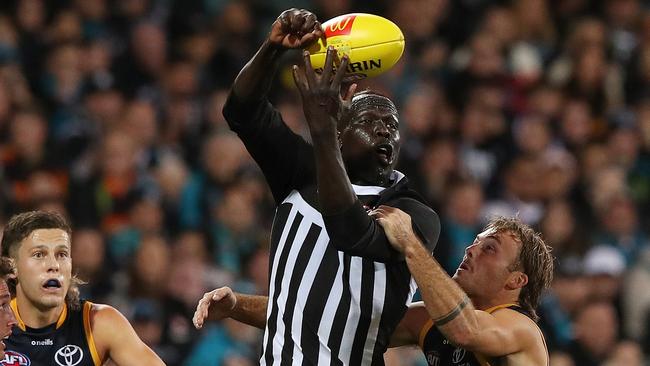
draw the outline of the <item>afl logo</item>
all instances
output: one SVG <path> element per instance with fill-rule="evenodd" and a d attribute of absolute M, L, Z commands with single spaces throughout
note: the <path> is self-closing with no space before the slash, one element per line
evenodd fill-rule
<path fill-rule="evenodd" d="M 455 363 L 460 363 L 463 359 L 465 356 L 466 351 L 464 349 L 460 348 L 456 348 L 453 353 L 452 356 L 452 362 Z"/>
<path fill-rule="evenodd" d="M 4 357 L 0 363 L 0 365 L 7 366 L 30 366 L 31 362 L 28 357 L 20 353 L 13 351 L 6 351 Z"/>
<path fill-rule="evenodd" d="M 76 366 L 82 361 L 83 357 L 83 350 L 79 346 L 73 345 L 67 345 L 60 348 L 56 353 L 54 358 L 57 365 L 62 366 Z"/>

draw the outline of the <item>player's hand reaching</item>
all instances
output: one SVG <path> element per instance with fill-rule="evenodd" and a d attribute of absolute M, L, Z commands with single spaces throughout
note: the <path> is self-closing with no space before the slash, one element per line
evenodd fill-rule
<path fill-rule="evenodd" d="M 232 311 L 235 307 L 237 303 L 237 298 L 234 292 L 228 287 L 222 287 L 206 293 L 199 302 L 193 318 L 194 325 L 197 329 L 201 329 L 206 319 L 211 320 L 219 320 L 230 317 Z"/>
<path fill-rule="evenodd" d="M 400 209 L 382 205 L 370 212 L 369 215 L 375 218 L 379 224 L 383 227 L 385 233 L 391 245 L 397 250 L 403 253 L 406 245 L 414 242 L 415 236 L 412 227 L 411 217 Z"/>
<path fill-rule="evenodd" d="M 357 86 L 356 84 L 346 84 L 345 90 L 341 90 L 343 80 L 349 60 L 348 56 L 344 54 L 335 71 L 334 64 L 338 53 L 331 45 L 327 50 L 323 72 L 319 75 L 314 71 L 311 64 L 309 51 L 303 51 L 303 68 L 293 65 L 293 78 L 301 96 L 305 116 L 309 126 L 312 137 L 322 132 L 331 132 L 336 130 L 337 123 L 341 121 L 345 109 L 349 104 Z"/>
<path fill-rule="evenodd" d="M 287 49 L 304 48 L 308 47 L 322 38 L 324 41 L 324 32 L 316 16 L 308 10 L 293 8 L 283 11 L 272 25 L 270 33 L 268 38 L 270 43 Z"/>

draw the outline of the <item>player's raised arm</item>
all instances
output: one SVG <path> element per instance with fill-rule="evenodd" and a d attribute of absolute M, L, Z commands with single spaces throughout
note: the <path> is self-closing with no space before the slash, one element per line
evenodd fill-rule
<path fill-rule="evenodd" d="M 279 65 L 280 58 L 287 49 L 306 48 L 324 35 L 320 23 L 314 14 L 306 10 L 292 8 L 283 12 L 272 25 L 268 36 L 255 55 L 241 70 L 233 85 L 232 91 L 241 101 L 259 100 L 266 96 Z"/>

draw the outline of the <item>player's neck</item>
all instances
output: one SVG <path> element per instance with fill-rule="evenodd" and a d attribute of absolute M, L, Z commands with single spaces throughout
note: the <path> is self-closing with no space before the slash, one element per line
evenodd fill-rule
<path fill-rule="evenodd" d="M 22 322 L 28 327 L 37 329 L 45 327 L 55 323 L 58 321 L 66 305 L 63 303 L 55 307 L 42 308 L 38 306 L 27 298 L 27 297 L 18 293 L 16 297 L 17 307 Z"/>
<path fill-rule="evenodd" d="M 377 170 L 375 171 L 363 171 L 349 174 L 349 178 L 352 184 L 363 186 L 372 186 L 387 187 L 391 185 L 391 176 L 392 170 Z"/>
<path fill-rule="evenodd" d="M 512 296 L 509 294 L 500 294 L 499 296 L 495 296 L 488 298 L 484 298 L 476 296 L 469 297 L 476 309 L 484 311 L 501 305 L 512 304 L 517 304 L 518 302 L 517 297 Z"/>

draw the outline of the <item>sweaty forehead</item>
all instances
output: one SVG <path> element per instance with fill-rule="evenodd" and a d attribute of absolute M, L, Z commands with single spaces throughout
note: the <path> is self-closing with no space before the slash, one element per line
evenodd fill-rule
<path fill-rule="evenodd" d="M 70 239 L 68 233 L 63 230 L 59 229 L 37 229 L 30 234 L 31 244 L 36 245 L 70 245 Z"/>
<path fill-rule="evenodd" d="M 491 236 L 498 238 L 499 242 L 503 245 L 507 245 L 509 244 L 514 247 L 519 247 L 521 243 L 518 237 L 513 233 L 509 231 L 505 230 L 499 231 L 494 228 L 488 228 L 476 236 L 480 239 L 484 239 Z"/>
<path fill-rule="evenodd" d="M 363 94 L 359 95 L 355 95 L 352 100 L 351 105 L 351 110 L 354 115 L 358 115 L 367 111 L 371 110 L 375 110 L 388 113 L 397 115 L 397 110 L 393 102 L 389 98 L 375 94 Z"/>

